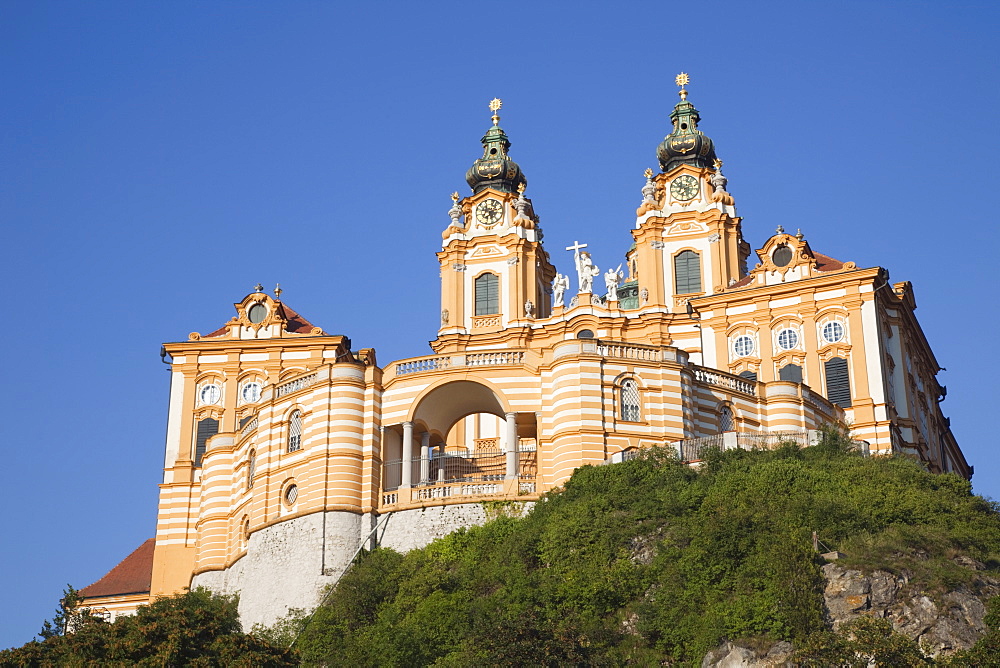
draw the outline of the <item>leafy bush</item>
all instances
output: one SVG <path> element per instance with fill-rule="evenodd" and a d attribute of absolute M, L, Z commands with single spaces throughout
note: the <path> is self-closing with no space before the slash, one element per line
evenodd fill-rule
<path fill-rule="evenodd" d="M 245 667 L 298 665 L 294 654 L 285 648 L 273 646 L 254 635 L 242 633 L 237 612 L 237 598 L 215 595 L 201 588 L 177 596 L 158 599 L 148 606 L 142 606 L 134 616 L 121 617 L 111 623 L 75 610 L 76 592 L 69 587 L 53 622 L 46 622 L 42 632 L 43 641 L 33 641 L 21 647 L 0 652 L 0 666 L 181 666 L 222 666 Z"/>
<path fill-rule="evenodd" d="M 523 519 L 500 514 L 486 525 L 461 531 L 405 555 L 382 549 L 365 555 L 347 574 L 296 642 L 306 663 L 369 666 L 562 665 L 695 664 L 723 639 L 789 640 L 819 656 L 844 656 L 868 646 L 870 658 L 916 665 L 924 659 L 913 643 L 884 631 L 878 620 L 857 622 L 841 636 L 828 632 L 823 619 L 821 560 L 811 547 L 811 532 L 848 555 L 848 564 L 861 568 L 904 569 L 918 582 L 940 588 L 950 587 L 970 574 L 952 559 L 962 553 L 996 568 L 1000 551 L 1000 517 L 991 503 L 973 495 L 968 482 L 954 475 L 931 475 L 907 457 L 866 458 L 852 452 L 846 436 L 831 430 L 816 447 L 801 449 L 790 445 L 766 452 L 734 451 L 709 453 L 700 471 L 684 465 L 657 449 L 624 464 L 580 468 L 559 492 L 546 495 Z"/>

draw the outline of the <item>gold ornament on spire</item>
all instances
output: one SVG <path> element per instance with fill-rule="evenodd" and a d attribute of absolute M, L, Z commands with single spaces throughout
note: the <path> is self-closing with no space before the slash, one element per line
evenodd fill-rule
<path fill-rule="evenodd" d="M 276 286 L 274 292 L 276 300 L 280 300 L 280 295 L 281 295 L 283 291 L 280 287 L 280 283 L 276 283 Z"/>
<path fill-rule="evenodd" d="M 519 184 L 517 189 L 519 194 L 523 196 L 523 193 L 526 187 L 524 182 L 519 183 Z"/>
<path fill-rule="evenodd" d="M 717 170 L 719 170 L 723 165 L 723 161 L 719 160 L 721 159 L 716 158 L 713 163 L 713 167 Z"/>
<path fill-rule="evenodd" d="M 652 169 L 647 167 L 644 172 L 644 176 L 648 179 L 652 178 L 653 174 L 653 170 Z"/>
<path fill-rule="evenodd" d="M 456 191 L 451 194 L 451 198 L 453 202 L 457 202 L 460 198 L 460 194 Z"/>
<path fill-rule="evenodd" d="M 675 82 L 681 89 L 679 92 L 680 98 L 685 101 L 687 97 L 687 91 L 685 87 L 689 82 L 689 74 L 682 72 L 675 77 Z"/>
<path fill-rule="evenodd" d="M 500 118 L 497 112 L 502 106 L 502 102 L 499 98 L 495 98 L 489 102 L 489 108 L 493 113 L 492 120 L 494 125 L 498 125 Z"/>

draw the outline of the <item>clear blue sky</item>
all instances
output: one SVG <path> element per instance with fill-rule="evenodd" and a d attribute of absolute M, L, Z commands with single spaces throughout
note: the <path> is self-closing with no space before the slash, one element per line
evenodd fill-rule
<path fill-rule="evenodd" d="M 702 112 L 702 128 L 716 143 L 751 245 L 756 250 L 777 226 L 802 230 L 815 250 L 863 266 L 884 265 L 894 281 L 914 281 L 921 323 L 945 371 L 938 378 L 950 389 L 943 409 L 976 472 L 975 490 L 1000 498 L 1000 460 L 994 452 L 997 373 L 990 367 L 996 330 L 998 50 L 999 3 L 884 2 L 694 3 L 609 3 L 63 2 L 0 2 L 0 218 L 3 224 L 3 291 L 0 503 L 0 648 L 26 642 L 52 612 L 66 582 L 83 588 L 153 534 L 169 377 L 158 357 L 159 344 L 218 328 L 256 283 L 283 285 L 285 302 L 328 331 L 350 335 L 357 347 L 376 347 L 381 362 L 428 353 L 440 312 L 435 254 L 454 189 L 467 194 L 463 173 L 482 150 L 478 141 L 489 125 L 488 99 L 503 98 L 502 119 L 545 230 L 547 247 L 562 272 L 572 267 L 564 247 L 576 239 L 591 245 L 598 266 L 617 265 L 628 246 L 645 167 L 656 167 L 654 148 L 668 131 L 677 71 L 691 73 L 690 98 Z"/>

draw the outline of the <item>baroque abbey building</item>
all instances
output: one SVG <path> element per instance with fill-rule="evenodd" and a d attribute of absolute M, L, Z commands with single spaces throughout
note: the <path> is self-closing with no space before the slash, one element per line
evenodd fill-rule
<path fill-rule="evenodd" d="M 750 246 L 711 139 L 701 131 L 698 112 L 682 87 L 669 135 L 656 147 L 660 173 L 648 169 L 628 248 L 618 269 L 595 268 L 585 244 L 573 243 L 574 270 L 559 274 L 546 251 L 524 173 L 511 158 L 494 99 L 492 125 L 482 138 L 483 152 L 466 174 L 466 196 L 455 192 L 438 254 L 441 280 L 440 326 L 428 356 L 380 363 L 374 351 L 328 332 L 260 288 L 234 304 L 234 316 L 219 328 L 164 346 L 172 371 L 165 457 L 155 536 L 98 582 L 82 590 L 86 605 L 114 617 L 154 597 L 201 585 L 220 592 L 239 592 L 243 624 L 272 623 L 291 607 L 310 608 L 347 567 L 360 547 L 376 544 L 406 550 L 485 519 L 484 501 L 531 501 L 562 484 L 580 466 L 619 461 L 644 448 L 672 448 L 683 461 L 697 462 L 704 447 L 757 448 L 792 439 L 807 446 L 824 425 L 848 425 L 859 446 L 872 456 L 904 454 L 920 459 L 930 471 L 972 475 L 939 407 L 945 391 L 935 378 L 940 368 L 914 315 L 915 301 L 909 282 L 891 282 L 887 270 L 836 260 L 813 249 L 803 234 L 778 231 Z"/>

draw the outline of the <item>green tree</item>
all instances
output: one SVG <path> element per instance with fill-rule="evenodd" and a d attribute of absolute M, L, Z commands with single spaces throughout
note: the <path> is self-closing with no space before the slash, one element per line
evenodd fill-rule
<path fill-rule="evenodd" d="M 298 664 L 294 654 L 283 647 L 277 647 L 253 635 L 241 632 L 238 616 L 236 597 L 214 595 L 201 588 L 177 596 L 161 598 L 142 608 L 133 616 L 121 617 L 113 623 L 75 611 L 68 605 L 76 599 L 64 597 L 55 620 L 46 624 L 45 629 L 57 631 L 63 625 L 65 633 L 49 633 L 41 642 L 33 641 L 22 647 L 0 652 L 0 666 L 100 665 L 119 666 L 290 666 Z"/>

